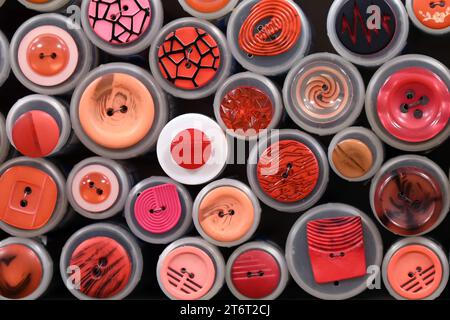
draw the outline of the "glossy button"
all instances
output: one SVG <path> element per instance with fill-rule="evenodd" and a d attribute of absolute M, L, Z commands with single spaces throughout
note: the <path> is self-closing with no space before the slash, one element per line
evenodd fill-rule
<path fill-rule="evenodd" d="M 178 88 L 188 90 L 192 90 L 206 86 L 215 76 L 220 66 L 220 50 L 216 41 L 212 36 L 206 33 L 203 29 L 192 27 L 182 27 L 169 34 L 159 48 L 158 52 L 159 64 L 159 68 L 164 78 Z"/>
<path fill-rule="evenodd" d="M 234 286 L 238 292 L 246 297 L 253 299 L 262 299 L 273 293 L 278 287 L 281 277 L 281 273 L 279 265 L 276 259 L 269 253 L 263 250 L 253 249 L 254 250 L 249 250 L 241 254 L 235 259 L 231 268 L 231 278 Z"/>
<path fill-rule="evenodd" d="M 439 258 L 434 251 L 422 245 L 409 245 L 399 249 L 392 257 L 389 262 L 387 269 L 387 274 L 388 280 L 393 290 L 402 297 L 408 299 L 423 299 L 429 296 L 437 290 L 440 286 L 443 274 L 442 265 Z"/>
<path fill-rule="evenodd" d="M 412 6 L 414 14 L 419 21 L 425 26 L 432 29 L 444 29 L 450 26 L 450 0 L 412 0 Z"/>
<path fill-rule="evenodd" d="M 262 189 L 267 195 L 276 200 L 281 202 L 288 203 L 296 202 L 304 199 L 310 195 L 313 191 L 318 182 L 320 170 L 317 158 L 313 151 L 303 143 L 293 140 L 284 140 L 272 145 L 263 152 L 258 161 L 257 168 L 257 178 Z"/>
<path fill-rule="evenodd" d="M 145 85 L 135 77 L 121 73 L 111 73 L 102 76 L 94 80 L 85 90 L 81 97 L 79 105 L 78 114 L 81 125 L 87 136 L 100 146 L 113 149 L 121 149 L 131 147 L 140 142 L 150 131 L 154 121 L 155 113 L 155 103 L 151 94 Z"/>
<path fill-rule="evenodd" d="M 67 44 L 59 36 L 52 34 L 43 34 L 36 37 L 29 45 L 27 54 L 28 62 L 32 70 L 43 76 L 52 76 L 56 75 L 65 69 L 68 65 L 70 53 Z"/>
<path fill-rule="evenodd" d="M 0 248 L 0 296 L 10 299 L 20 299 L 25 298 L 37 290 L 42 280 L 43 270 L 40 259 L 36 253 L 30 248 L 21 244 L 10 244 Z"/>
<path fill-rule="evenodd" d="M 125 289 L 130 279 L 133 267 L 132 262 L 125 248 L 120 243 L 113 239 L 108 237 L 94 237 L 86 240 L 79 244 L 73 252 L 70 261 L 70 266 L 75 266 L 80 268 L 81 275 L 80 292 L 92 298 L 97 298 L 104 299 L 113 297 Z"/>
<path fill-rule="evenodd" d="M 348 178 L 356 178 L 364 176 L 372 167 L 374 161 L 372 152 L 368 146 L 362 141 L 354 139 L 347 139 L 338 143 L 332 153 L 332 161 L 339 173 Z"/>
<path fill-rule="evenodd" d="M 380 220 L 387 228 L 395 233 L 402 235 L 412 235 L 421 233 L 427 231 L 438 219 L 443 207 L 443 195 L 439 185 L 434 177 L 422 169 L 417 167 L 402 167 L 388 173 L 380 179 L 375 191 L 374 197 L 375 212 Z"/>
<path fill-rule="evenodd" d="M 59 141 L 60 129 L 55 119 L 49 114 L 43 111 L 37 110 L 33 110 L 22 114 L 15 122 L 12 131 L 12 138 L 14 145 L 19 152 L 26 156 L 34 158 L 45 157 L 49 155 L 53 152 Z"/>
<path fill-rule="evenodd" d="M 431 139 L 440 133 L 446 126 L 450 117 L 450 93 L 445 83 L 435 74 L 424 68 L 413 67 L 400 70 L 389 77 L 381 89 L 377 99 L 377 110 L 380 121 L 387 131 L 398 139 L 409 142 L 423 142 Z"/>
<path fill-rule="evenodd" d="M 10 225 L 19 229 L 30 230 L 36 230 L 43 227 L 51 218 L 55 208 L 58 196 L 58 191 L 56 183 L 50 175 L 36 168 L 27 166 L 15 166 L 6 170 L 0 178 L 0 190 L 2 190 L 0 197 L 0 220 Z"/>
<path fill-rule="evenodd" d="M 160 273 L 161 282 L 167 292 L 176 299 L 183 300 L 195 300 L 200 299 L 210 291 L 214 284 L 216 272 L 214 264 L 210 256 L 200 248 L 192 246 L 182 246 L 171 251 L 166 257 L 163 263 Z"/>
<path fill-rule="evenodd" d="M 198 219 L 202 229 L 208 236 L 218 241 L 227 242 L 237 241 L 246 235 L 253 225 L 255 212 L 252 202 L 246 193 L 237 188 L 229 186 L 222 186 L 214 189 L 207 193 L 199 205 Z"/>
<path fill-rule="evenodd" d="M 222 9 L 229 3 L 229 0 L 186 0 L 186 3 L 192 8 L 197 11 L 205 13 L 213 13 Z"/>
<path fill-rule="evenodd" d="M 178 133 L 171 143 L 171 151 L 172 159 L 180 166 L 185 169 L 193 170 L 201 168 L 211 158 L 211 142 L 207 135 L 204 132 L 197 129 L 189 128 Z"/>
<path fill-rule="evenodd" d="M 107 176 L 97 172 L 91 172 L 83 177 L 80 182 L 79 189 L 80 187 L 80 194 L 85 201 L 92 204 L 96 204 L 104 202 L 109 196 L 111 192 L 111 184 Z"/>
<path fill-rule="evenodd" d="M 149 232 L 157 234 L 162 234 L 168 232 L 174 228 L 180 220 L 182 213 L 182 208 L 176 185 L 172 184 L 162 184 L 145 190 L 138 195 L 134 207 L 134 212 L 136 220 L 143 229 Z"/>

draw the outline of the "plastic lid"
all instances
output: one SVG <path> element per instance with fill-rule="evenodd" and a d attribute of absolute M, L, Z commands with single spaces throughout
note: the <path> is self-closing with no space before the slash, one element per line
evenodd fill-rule
<path fill-rule="evenodd" d="M 439 76 L 425 68 L 412 67 L 402 69 L 389 76 L 379 92 L 377 100 L 377 110 L 379 119 L 386 130 L 395 137 L 403 141 L 414 143 L 426 141 L 432 139 L 445 129 L 450 117 L 450 105 L 449 101 L 450 93 L 448 87 Z"/>
<path fill-rule="evenodd" d="M 134 215 L 139 225 L 145 230 L 151 233 L 158 234 L 166 233 L 174 229 L 178 224 L 182 215 L 182 208 L 176 185 L 167 183 L 166 184 L 162 184 L 146 189 L 139 194 L 134 205 Z"/>
<path fill-rule="evenodd" d="M 358 178 L 368 174 L 374 163 L 374 156 L 369 146 L 360 140 L 354 139 L 346 139 L 337 143 L 332 153 L 332 160 L 335 168 L 344 176 L 350 178 Z"/>
<path fill-rule="evenodd" d="M 443 0 L 407 0 L 406 5 L 408 12 L 413 23 L 422 30 L 429 33 L 438 35 L 448 33 L 450 30 L 450 2 Z"/>
<path fill-rule="evenodd" d="M 58 196 L 58 189 L 56 183 L 50 175 L 40 170 L 30 166 L 22 166 L 13 166 L 3 172 L 0 178 L 0 189 L 4 191 L 0 197 L 0 221 L 1 221 L 13 227 L 24 230 L 36 230 L 41 228 L 47 224 L 51 218 L 55 209 Z"/>
<path fill-rule="evenodd" d="M 133 267 L 132 262 L 125 247 L 111 237 L 93 237 L 83 241 L 73 251 L 70 258 L 69 266 L 74 266 L 80 268 L 80 277 L 81 281 L 79 291 L 89 297 L 102 299 L 114 297 L 126 288 L 130 280 Z"/>
<path fill-rule="evenodd" d="M 213 287 L 215 280 L 216 272 L 214 263 L 208 253 L 198 247 L 187 245 L 176 248 L 168 253 L 159 269 L 159 278 L 162 285 L 167 292 L 174 298 L 180 300 L 198 300 L 207 294 Z"/>
<path fill-rule="evenodd" d="M 412 244 L 404 246 L 395 252 L 390 259 L 387 266 L 387 278 L 392 289 L 403 298 L 408 299 L 425 299 L 434 293 L 440 288 L 443 277 L 443 269 L 441 261 L 437 254 L 429 248 L 420 244 Z"/>
<path fill-rule="evenodd" d="M 102 2 L 92 0 L 89 1 L 88 12 L 90 26 L 100 39 L 110 44 L 117 45 L 129 44 L 141 38 L 149 29 L 153 14 L 150 0 L 143 0 L 135 1 L 129 0 Z"/>
<path fill-rule="evenodd" d="M 40 287 L 44 271 L 40 258 L 33 249 L 23 244 L 8 244 L 0 247 L 0 296 L 10 299 L 20 299 L 28 297 Z"/>
<path fill-rule="evenodd" d="M 136 78 L 130 75 L 123 73 L 108 73 L 97 78 L 89 84 L 81 96 L 78 108 L 78 117 L 85 134 L 97 144 L 106 148 L 117 149 L 122 149 L 133 146 L 140 142 L 148 133 L 152 127 L 155 116 L 155 107 L 152 95 L 144 84 Z"/>
<path fill-rule="evenodd" d="M 57 11 L 69 4 L 72 0 L 19 0 L 20 4 L 21 3 L 28 8 L 34 10 L 44 12 Z"/>
<path fill-rule="evenodd" d="M 233 262 L 231 269 L 231 279 L 234 286 L 238 292 L 246 297 L 253 299 L 262 299 L 272 294 L 279 286 L 281 278 L 281 271 L 278 262 L 269 252 L 259 249 L 251 249 L 240 254 Z"/>
<path fill-rule="evenodd" d="M 58 123 L 49 113 L 39 110 L 31 110 L 20 115 L 15 122 L 12 129 L 12 141 L 17 150 L 24 155 L 35 158 L 44 157 L 52 154 L 58 144 L 60 136 L 60 129 Z"/>
<path fill-rule="evenodd" d="M 308 146 L 301 142 L 294 140 L 282 140 L 267 148 L 261 155 L 258 161 L 257 168 L 257 178 L 260 185 L 265 194 L 280 202 L 290 203 L 302 200 L 309 196 L 314 190 L 319 179 L 319 166 L 317 158 L 315 154 Z"/>
<path fill-rule="evenodd" d="M 59 85 L 66 81 L 74 74 L 79 62 L 79 50 L 74 38 L 70 33 L 62 28 L 55 25 L 42 25 L 34 28 L 24 35 L 19 44 L 17 54 L 18 63 L 21 71 L 27 79 L 40 86 L 49 87 Z"/>
<path fill-rule="evenodd" d="M 255 215 L 255 209 L 252 201 L 245 192 L 235 187 L 229 186 L 219 186 L 208 192 L 202 199 L 199 205 L 198 212 L 198 217 L 199 223 L 203 231 L 211 238 L 219 242 L 233 242 L 238 240 L 247 235 L 250 231 L 254 223 Z"/>
<path fill-rule="evenodd" d="M 165 79 L 173 84 L 177 88 L 185 90 L 193 90 L 204 87 L 214 79 L 219 69 L 221 62 L 221 53 L 217 42 L 214 37 L 201 28 L 187 26 L 178 28 L 167 35 L 163 43 L 159 46 L 158 55 L 160 71 Z"/>

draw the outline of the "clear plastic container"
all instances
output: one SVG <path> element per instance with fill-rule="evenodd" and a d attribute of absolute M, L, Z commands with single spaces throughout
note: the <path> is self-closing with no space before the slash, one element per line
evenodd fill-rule
<path fill-rule="evenodd" d="M 133 180 L 131 172 L 125 164 L 109 159 L 98 157 L 92 157 L 84 160 L 77 164 L 71 171 L 67 179 L 66 190 L 69 202 L 76 212 L 87 218 L 95 220 L 101 220 L 111 218 L 119 213 L 123 210 L 128 195 L 133 184 Z"/>
<path fill-rule="evenodd" d="M 38 299 L 46 293 L 53 278 L 53 262 L 51 257 L 44 246 L 36 240 L 23 238 L 10 237 L 0 241 L 0 257 L 7 259 L 11 259 L 9 263 L 2 267 L 2 271 L 0 278 L 2 283 L 8 283 L 8 275 L 11 271 L 12 282 L 16 280 L 17 273 L 23 270 L 24 281 L 18 290 L 12 290 L 6 295 L 0 294 L 0 300 L 34 300 Z"/>
<path fill-rule="evenodd" d="M 109 63 L 96 68 L 85 77 L 77 87 L 72 97 L 70 111 L 73 130 L 84 145 L 93 152 L 103 157 L 113 159 L 127 159 L 139 156 L 154 150 L 158 138 L 169 117 L 169 110 L 167 97 L 163 91 L 157 84 L 149 72 L 137 66 L 125 63 Z M 96 89 L 100 85 L 101 90 Z"/>
<path fill-rule="evenodd" d="M 97 223 L 85 227 L 77 231 L 68 239 L 63 248 L 60 259 L 60 271 L 62 279 L 68 290 L 77 298 L 81 300 L 120 300 L 126 298 L 135 288 L 141 279 L 143 268 L 143 259 L 140 247 L 134 237 L 123 227 L 109 223 Z M 86 283 L 85 278 L 92 280 Z"/>
<path fill-rule="evenodd" d="M 251 149 L 247 164 L 247 177 L 252 190 L 263 203 L 281 212 L 302 212 L 317 203 L 325 192 L 329 179 L 329 167 L 326 154 L 319 142 L 309 134 L 296 130 L 284 129 L 278 131 L 274 131 L 268 136 L 262 139 Z"/>
<path fill-rule="evenodd" d="M 328 157 L 330 165 L 334 172 L 341 178 L 351 182 L 358 182 L 367 180 L 373 177 L 380 168 L 384 160 L 384 146 L 377 136 L 371 131 L 363 127 L 350 127 L 340 132 L 334 136 L 328 148 Z"/>
<path fill-rule="evenodd" d="M 56 13 L 39 14 L 24 22 L 16 31 L 11 41 L 10 52 L 11 67 L 17 79 L 30 90 L 41 94 L 52 95 L 68 94 L 73 91 L 76 85 L 85 78 L 88 72 L 97 65 L 98 55 L 96 48 L 92 45 L 81 28 L 74 27 L 72 19 Z"/>
<path fill-rule="evenodd" d="M 159 285 L 164 294 L 169 298 L 173 300 L 208 300 L 212 298 L 217 294 L 224 284 L 225 272 L 225 261 L 220 251 L 216 247 L 204 240 L 196 237 L 186 237 L 178 240 L 166 247 L 159 257 L 156 274 Z"/>
<path fill-rule="evenodd" d="M 8 114 L 6 120 L 6 130 L 8 138 L 12 146 L 25 156 L 34 158 L 45 157 L 60 155 L 71 149 L 78 142 L 72 131 L 70 119 L 66 104 L 60 100 L 49 96 L 35 94 L 27 96 L 19 100 L 13 105 Z"/>
<path fill-rule="evenodd" d="M 286 77 L 283 89 L 284 102 L 287 112 L 293 121 L 302 129 L 321 136 L 334 134 L 353 124 L 359 116 L 363 108 L 365 93 L 365 87 L 361 75 L 356 67 L 338 55 L 327 53 L 315 53 L 296 62 Z"/>
<path fill-rule="evenodd" d="M 10 146 L 7 136 L 6 131 L 6 127 L 5 120 L 2 114 L 0 112 L 0 164 L 3 163 L 9 154 Z"/>
<path fill-rule="evenodd" d="M 129 193 L 125 206 L 124 212 L 127 223 L 133 233 L 142 240 L 148 243 L 157 244 L 167 244 L 176 240 L 182 237 L 191 229 L 192 223 L 192 199 L 187 189 L 182 185 L 166 177 L 157 176 L 153 176 L 142 181 L 135 185 Z"/>
<path fill-rule="evenodd" d="M 264 241 L 256 241 L 244 244 L 236 249 L 229 258 L 226 267 L 226 282 L 229 289 L 234 296 L 240 300 L 274 300 L 283 293 L 287 285 L 289 278 L 289 273 L 283 251 L 277 246 L 271 243 Z"/>
<path fill-rule="evenodd" d="M 18 1 L 27 8 L 31 10 L 43 12 L 47 12 L 62 11 L 71 5 L 79 5 L 80 2 L 81 4 L 81 0 L 57 0 L 41 1 L 19 0 Z"/>
<path fill-rule="evenodd" d="M 251 0 L 243 0 L 236 8 L 231 15 L 228 23 L 227 34 L 227 40 L 234 58 L 247 70 L 260 74 L 271 76 L 283 74 L 289 71 L 295 62 L 303 58 L 309 51 L 312 39 L 311 28 L 306 16 L 299 6 L 293 1 Z M 245 48 L 240 46 L 245 43 Z"/>
<path fill-rule="evenodd" d="M 450 32 L 450 3 L 443 1 L 414 0 L 413 0 L 406 0 L 406 6 L 410 19 L 417 28 L 426 33 L 433 35 L 444 35 Z"/>
<path fill-rule="evenodd" d="M 403 236 L 419 236 L 432 231 L 445 219 L 450 208 L 450 188 L 447 176 L 437 164 L 425 157 L 413 155 L 404 155 L 392 159 L 386 162 L 372 180 L 370 191 L 370 202 L 373 213 L 382 226 L 395 234 Z"/>
<path fill-rule="evenodd" d="M 330 41 L 336 51 L 343 57 L 353 63 L 366 67 L 376 67 L 390 60 L 401 53 L 407 42 L 409 31 L 409 22 L 408 15 L 402 1 L 398 0 L 376 0 L 372 1 L 358 0 L 355 1 L 347 0 L 341 1 L 334 1 L 329 11 L 327 21 L 327 30 Z"/>
<path fill-rule="evenodd" d="M 201 236 L 212 244 L 222 247 L 231 247 L 239 245 L 249 240 L 254 234 L 258 228 L 261 217 L 261 209 L 258 198 L 248 186 L 238 180 L 230 179 L 222 179 L 213 182 L 205 186 L 199 193 L 195 199 L 192 214 L 195 227 Z"/>
<path fill-rule="evenodd" d="M 265 133 L 277 127 L 283 115 L 283 104 L 280 92 L 276 85 L 269 79 L 261 75 L 249 72 L 242 72 L 234 75 L 228 78 L 218 89 L 215 95 L 214 104 L 214 112 L 216 120 L 225 132 L 231 136 L 240 139 L 247 140 L 256 139 L 261 133 Z"/>
<path fill-rule="evenodd" d="M 392 245 L 386 253 L 383 261 L 382 270 L 383 281 L 389 293 L 398 300 L 433 300 L 439 297 L 444 290 L 447 284 L 449 276 L 449 265 L 448 258 L 442 246 L 436 242 L 430 239 L 422 237 L 413 237 L 399 240 Z"/>
<path fill-rule="evenodd" d="M 140 0 L 139 2 L 131 0 L 113 1 L 99 3 L 99 1 L 89 0 L 84 0 L 81 6 L 81 20 L 83 28 L 87 36 L 94 45 L 106 52 L 112 55 L 121 56 L 128 56 L 141 53 L 147 49 L 154 40 L 162 26 L 164 18 L 163 6 L 160 0 Z M 139 24 L 139 28 L 134 27 Z M 116 33 L 118 29 L 120 32 Z"/>
<path fill-rule="evenodd" d="M 231 73 L 232 59 L 225 36 L 218 28 L 209 22 L 195 18 L 182 18 L 174 20 L 163 27 L 158 34 L 152 44 L 149 54 L 150 69 L 156 80 L 166 92 L 176 97 L 191 100 L 203 98 L 212 95 Z M 177 63 L 172 62 L 175 54 Z M 181 47 L 175 50 L 173 45 Z M 182 58 L 179 54 L 182 49 Z"/>
<path fill-rule="evenodd" d="M 4 163 L 0 168 L 1 181 L 0 186 L 2 193 L 0 197 L 0 228 L 4 231 L 14 236 L 31 238 L 43 235 L 57 228 L 68 214 L 69 208 L 65 191 L 65 178 L 59 169 L 53 164 L 45 159 L 21 157 L 17 157 Z"/>
<path fill-rule="evenodd" d="M 410 152 L 417 152 L 430 150 L 443 143 L 450 135 L 449 119 L 450 115 L 450 102 L 448 98 L 450 91 L 450 71 L 444 64 L 430 57 L 422 55 L 404 55 L 391 60 L 385 64 L 375 73 L 370 82 L 367 89 L 365 109 L 370 124 L 375 133 L 386 143 L 397 149 Z"/>
<path fill-rule="evenodd" d="M 178 0 L 180 4 L 184 11 L 193 16 L 201 19 L 210 20 L 214 20 L 222 18 L 228 14 L 234 9 L 237 4 L 239 0 L 212 0 L 214 1 L 206 0 Z"/>
<path fill-rule="evenodd" d="M 9 44 L 8 40 L 4 34 L 0 30 L 0 88 L 8 78 L 10 73 Z"/>
<path fill-rule="evenodd" d="M 296 283 L 305 291 L 316 298 L 330 300 L 340 300 L 349 299 L 358 295 L 368 288 L 368 280 L 379 275 L 383 256 L 383 244 L 381 236 L 376 226 L 369 217 L 358 209 L 346 204 L 334 203 L 329 203 L 312 208 L 301 216 L 293 226 L 288 236 L 286 244 L 286 259 L 289 270 Z M 328 233 L 339 228 L 339 234 L 352 238 L 339 238 Z M 317 233 L 317 228 L 323 227 L 322 232 Z"/>
<path fill-rule="evenodd" d="M 161 167 L 167 175 L 176 181 L 188 185 L 197 185 L 206 183 L 217 178 L 223 171 L 226 167 L 230 151 L 228 141 L 225 134 L 217 123 L 210 118 L 202 114 L 188 113 L 177 117 L 173 119 L 164 127 L 159 137 L 156 150 L 159 163 Z"/>

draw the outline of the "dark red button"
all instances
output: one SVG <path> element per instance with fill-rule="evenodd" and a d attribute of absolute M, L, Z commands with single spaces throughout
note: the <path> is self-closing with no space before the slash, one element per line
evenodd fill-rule
<path fill-rule="evenodd" d="M 377 110 L 380 121 L 387 131 L 392 135 L 401 140 L 413 143 L 423 142 L 431 139 L 440 133 L 446 127 L 450 117 L 450 94 L 447 85 L 434 73 L 424 68 L 414 67 L 410 67 L 396 72 L 390 76 L 380 90 L 377 100 Z"/>
<path fill-rule="evenodd" d="M 237 291 L 248 298 L 257 299 L 261 299 L 270 295 L 276 290 L 280 282 L 281 274 L 277 260 L 270 254 L 266 251 L 254 249 L 245 252 L 239 255 L 234 261 L 231 271 L 231 279 Z"/>
<path fill-rule="evenodd" d="M 55 119 L 49 114 L 43 111 L 37 110 L 32 110 L 21 115 L 14 124 L 12 130 L 12 140 L 17 150 L 26 156 L 35 158 L 47 156 L 53 152 L 59 141 L 60 131 L 59 127 Z"/>

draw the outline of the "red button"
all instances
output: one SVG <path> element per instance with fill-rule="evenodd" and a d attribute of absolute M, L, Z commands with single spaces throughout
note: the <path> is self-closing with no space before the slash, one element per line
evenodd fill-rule
<path fill-rule="evenodd" d="M 27 57 L 30 67 L 37 73 L 43 76 L 52 76 L 56 75 L 65 69 L 68 64 L 70 55 L 67 44 L 58 36 L 51 34 L 44 34 L 35 38 L 30 44 L 27 51 Z"/>
<path fill-rule="evenodd" d="M 261 299 L 266 297 L 273 293 L 277 288 L 280 280 L 281 274 L 277 260 L 272 255 L 267 252 L 262 250 L 255 249 L 244 252 L 234 260 L 231 271 L 231 279 L 237 291 L 246 297 L 253 299 Z"/>
<path fill-rule="evenodd" d="M 47 156 L 53 152 L 59 141 L 60 131 L 59 127 L 55 119 L 49 114 L 43 111 L 37 110 L 32 110 L 21 115 L 16 121 L 12 129 L 12 140 L 17 150 L 26 156 L 35 158 Z"/>
<path fill-rule="evenodd" d="M 440 133 L 446 127 L 450 117 L 450 94 L 446 84 L 435 74 L 427 69 L 415 67 L 401 69 L 389 77 L 381 89 L 377 99 L 377 110 L 380 121 L 387 131 L 392 135 L 401 140 L 414 143 L 426 141 L 431 139 Z"/>
<path fill-rule="evenodd" d="M 173 140 L 171 144 L 171 154 L 174 161 L 180 166 L 185 169 L 193 170 L 202 167 L 209 159 L 211 155 L 211 142 L 204 132 L 192 128 L 181 131 Z"/>
<path fill-rule="evenodd" d="M 80 194 L 85 201 L 92 204 L 98 204 L 104 202 L 109 196 L 111 192 L 111 184 L 107 176 L 100 173 L 95 172 L 91 172 L 83 177 L 80 182 Z"/>

